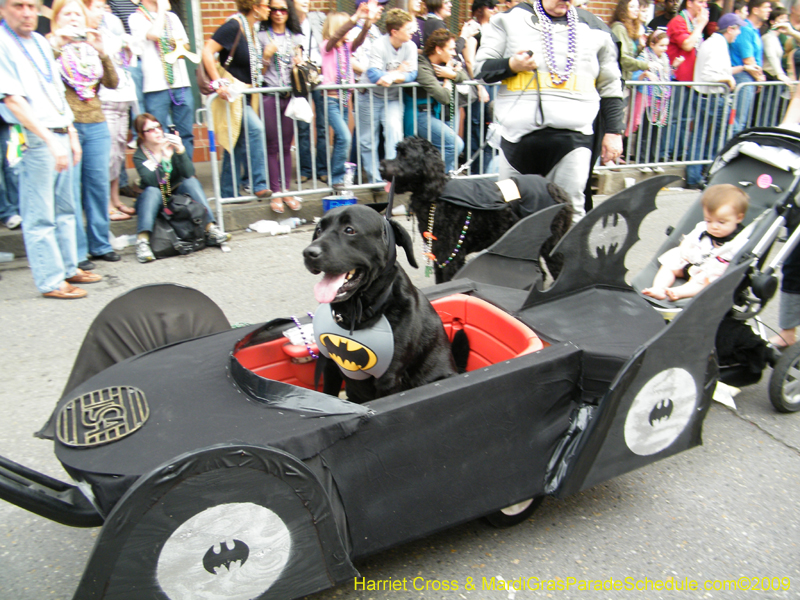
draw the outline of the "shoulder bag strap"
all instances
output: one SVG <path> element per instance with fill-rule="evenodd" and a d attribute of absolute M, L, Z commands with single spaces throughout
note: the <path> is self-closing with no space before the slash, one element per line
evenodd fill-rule
<path fill-rule="evenodd" d="M 225 62 L 223 66 L 227 69 L 229 65 L 233 59 L 234 55 L 240 41 L 242 34 L 242 27 L 240 22 L 236 19 L 238 30 L 236 35 L 228 57 Z"/>

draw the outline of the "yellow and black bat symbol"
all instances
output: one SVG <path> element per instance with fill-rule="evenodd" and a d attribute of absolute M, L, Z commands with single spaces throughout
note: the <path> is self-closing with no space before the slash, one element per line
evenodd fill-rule
<path fill-rule="evenodd" d="M 334 334 L 325 333 L 320 336 L 320 342 L 327 350 L 331 359 L 335 361 L 340 367 L 348 371 L 352 371 L 367 370 L 375 366 L 377 362 L 377 357 L 371 349 L 354 340 Z"/>

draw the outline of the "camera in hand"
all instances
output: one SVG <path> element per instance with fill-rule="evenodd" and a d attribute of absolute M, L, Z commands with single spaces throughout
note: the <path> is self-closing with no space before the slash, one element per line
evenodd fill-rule
<path fill-rule="evenodd" d="M 66 38 L 78 41 L 87 41 L 87 30 L 75 27 L 66 27 L 59 30 L 57 34 L 65 38 Z"/>

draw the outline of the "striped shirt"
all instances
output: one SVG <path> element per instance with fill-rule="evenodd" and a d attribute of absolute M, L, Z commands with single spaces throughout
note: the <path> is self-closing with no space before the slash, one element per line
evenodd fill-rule
<path fill-rule="evenodd" d="M 139 3 L 135 3 L 130 0 L 108 0 L 108 4 L 111 8 L 111 12 L 120 19 L 127 34 L 132 34 L 128 23 L 129 16 L 137 10 Z"/>

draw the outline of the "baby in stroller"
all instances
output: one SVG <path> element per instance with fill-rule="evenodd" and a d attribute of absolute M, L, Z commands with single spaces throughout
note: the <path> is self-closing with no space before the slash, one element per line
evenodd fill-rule
<path fill-rule="evenodd" d="M 722 275 L 730 261 L 747 241 L 748 234 L 742 224 L 749 205 L 749 196 L 733 184 L 719 184 L 708 187 L 701 199 L 704 217 L 704 221 L 697 224 L 692 231 L 685 236 L 678 247 L 670 249 L 659 257 L 660 267 L 654 278 L 652 286 L 642 290 L 642 294 L 661 300 L 667 298 L 671 300 L 693 297 L 707 285 Z M 687 279 L 686 283 L 672 288 L 678 278 Z"/>

